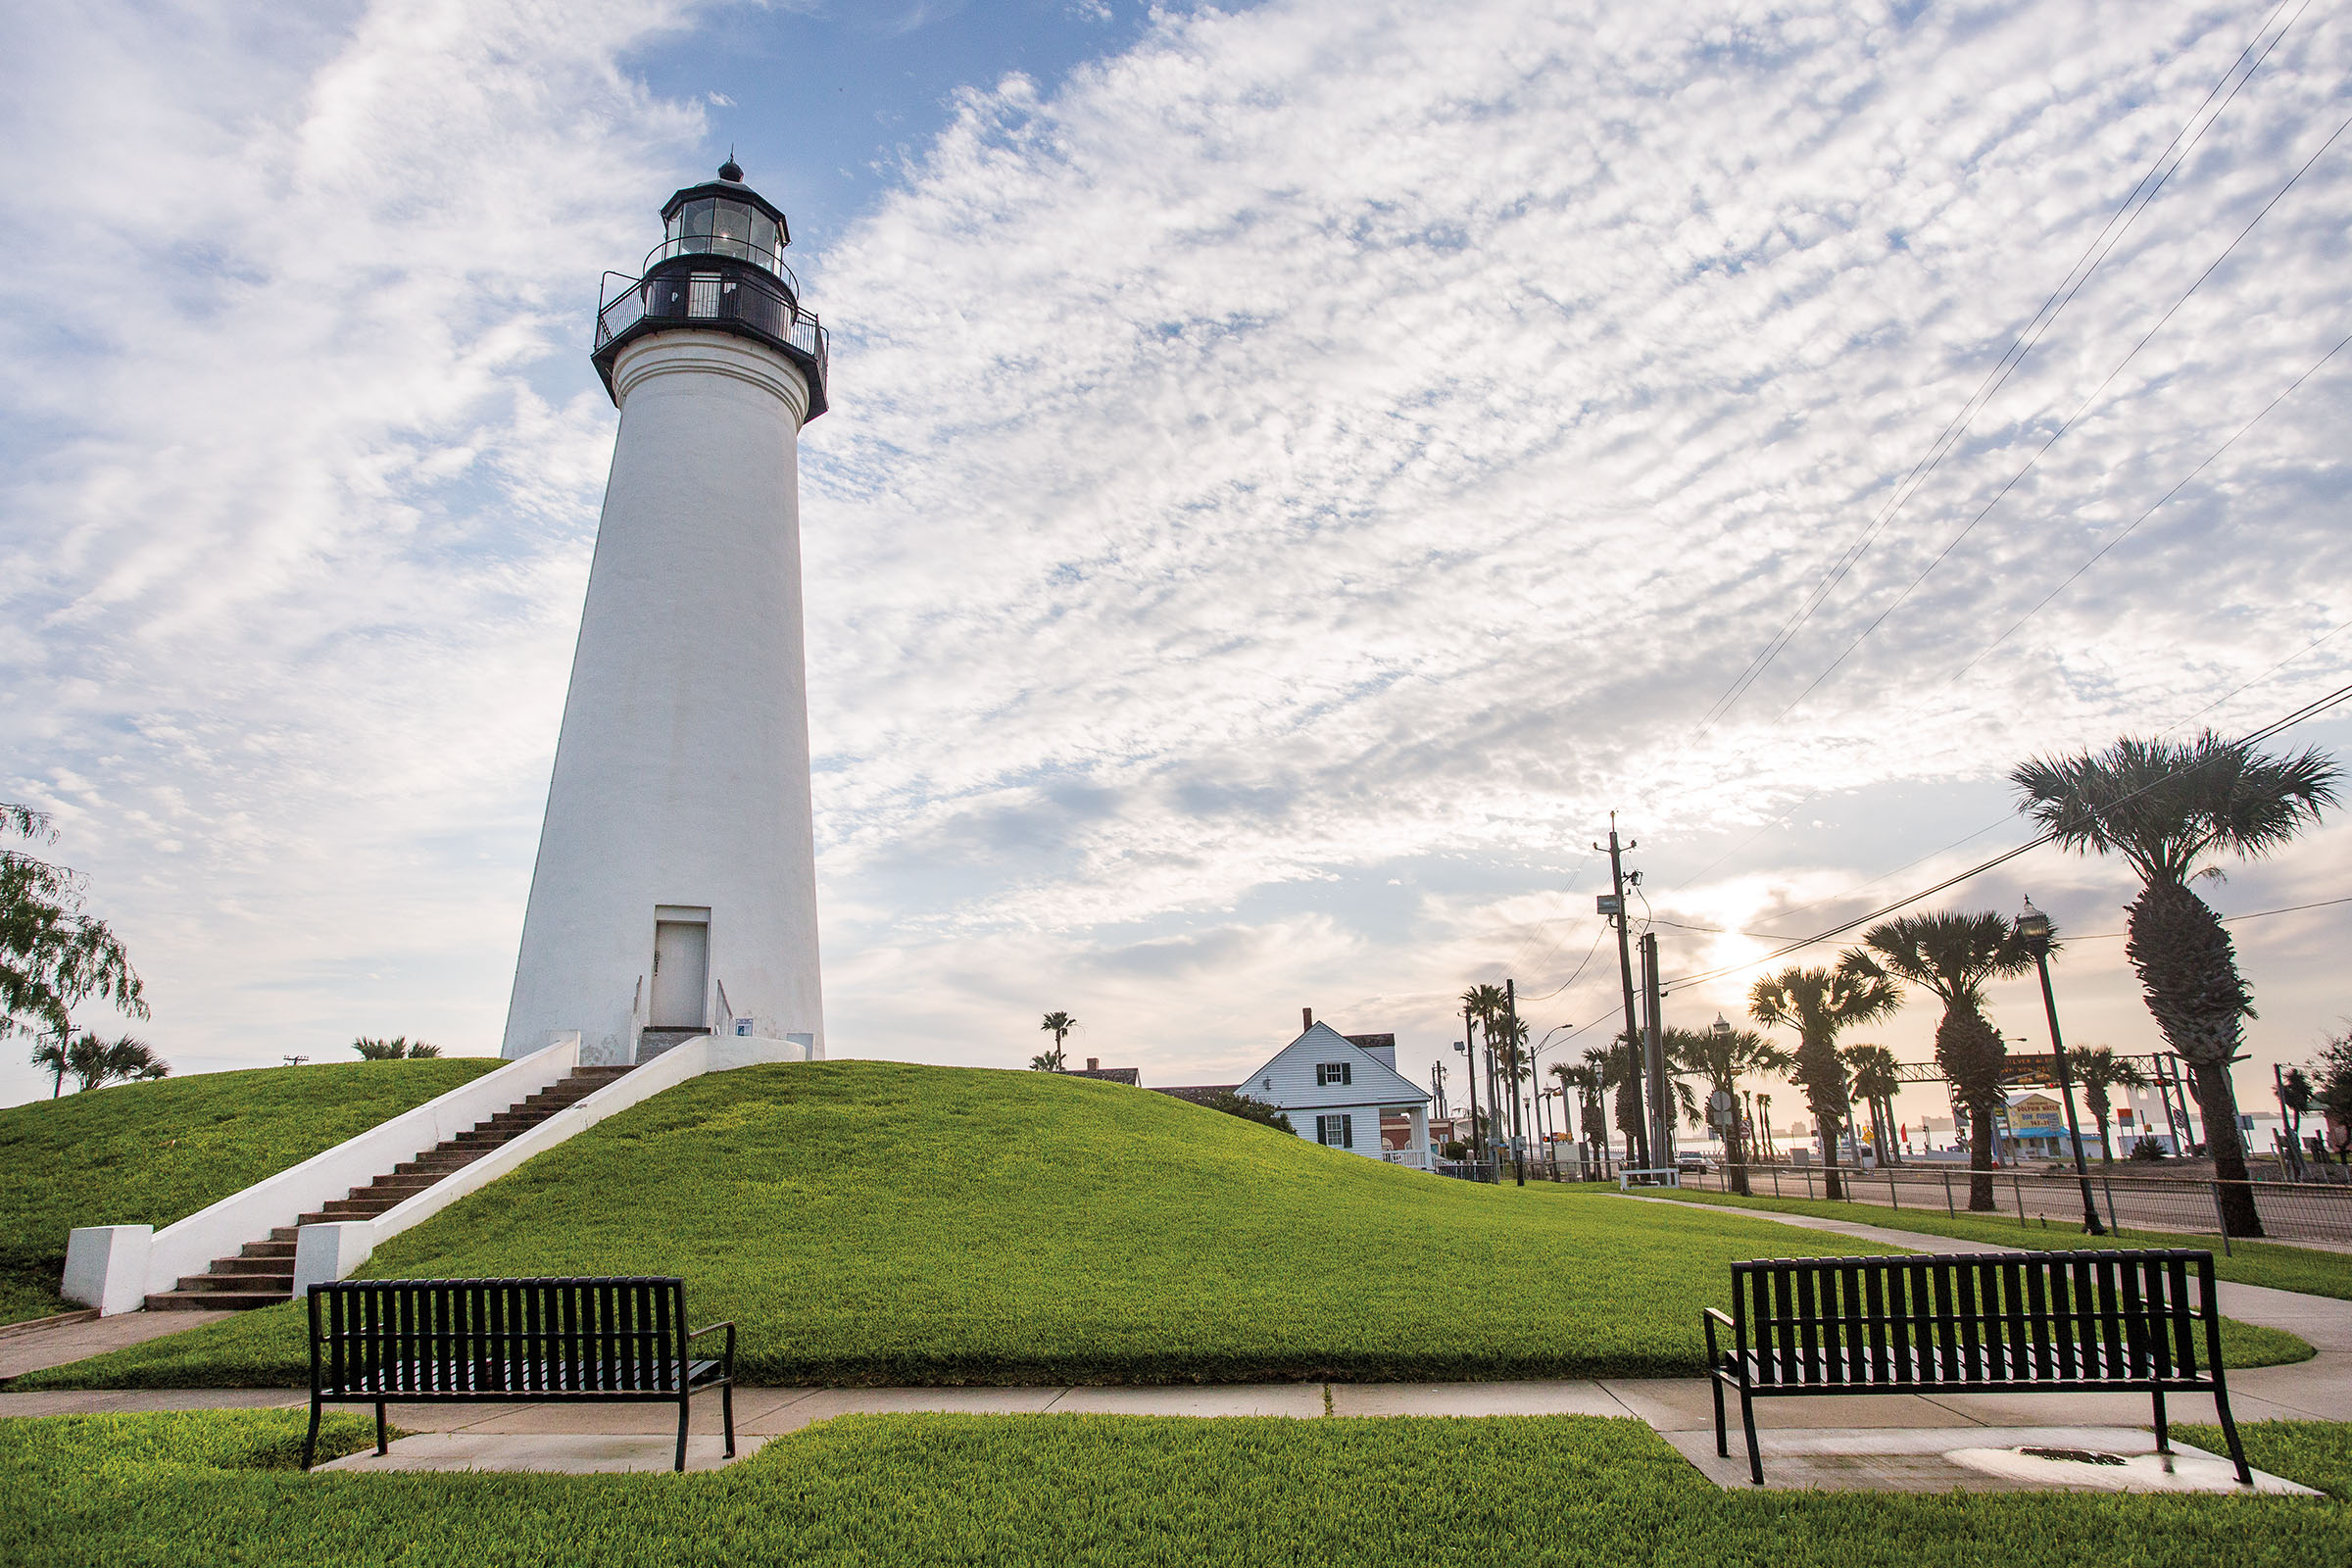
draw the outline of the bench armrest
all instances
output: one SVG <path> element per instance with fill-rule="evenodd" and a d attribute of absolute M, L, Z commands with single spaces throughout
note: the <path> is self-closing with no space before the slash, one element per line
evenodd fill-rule
<path fill-rule="evenodd" d="M 1716 1307 L 1702 1308 L 1702 1327 L 1705 1336 L 1708 1364 L 1711 1372 L 1726 1365 L 1736 1365 L 1743 1388 L 1748 1378 L 1744 1355 L 1726 1357 L 1720 1351 L 1716 1335 L 1717 1324 L 1737 1337 L 1739 1327 L 1730 1316 Z"/>
<path fill-rule="evenodd" d="M 737 1327 L 732 1319 L 692 1331 L 687 1337 L 687 1343 L 691 1344 L 694 1340 L 725 1330 L 726 1340 L 723 1354 L 723 1364 L 726 1376 L 733 1376 L 737 1332 Z"/>

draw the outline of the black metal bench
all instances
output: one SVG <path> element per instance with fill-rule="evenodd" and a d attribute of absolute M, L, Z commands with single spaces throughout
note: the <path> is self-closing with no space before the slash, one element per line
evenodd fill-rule
<path fill-rule="evenodd" d="M 2211 1253 L 2203 1250 L 2089 1250 L 2078 1251 L 1755 1260 L 1733 1264 L 1734 1312 L 1705 1308 L 1703 1315 L 1719 1454 L 1729 1457 L 1724 1392 L 1738 1391 L 1753 1484 L 1764 1484 L 1752 1409 L 1755 1398 L 1832 1395 L 2096 1391 L 2151 1394 L 2157 1449 L 2171 1452 L 2165 1395 L 2210 1392 L 2241 1485 L 2252 1481 L 2228 1402 Z M 1718 1324 L 1733 1338 L 1728 1350 L 1718 1343 Z"/>
<path fill-rule="evenodd" d="M 388 1403 L 609 1401 L 674 1402 L 679 1410 L 675 1469 L 684 1470 L 691 1396 L 714 1388 L 721 1393 L 728 1457 L 735 1453 L 732 1400 L 736 1332 L 732 1321 L 687 1332 L 682 1279 L 654 1277 L 349 1281 L 310 1286 L 311 1410 L 301 1465 L 311 1468 L 325 1402 L 373 1403 L 379 1454 L 387 1451 L 385 1408 Z M 697 1359 L 688 1352 L 692 1341 L 724 1329 L 723 1355 Z"/>

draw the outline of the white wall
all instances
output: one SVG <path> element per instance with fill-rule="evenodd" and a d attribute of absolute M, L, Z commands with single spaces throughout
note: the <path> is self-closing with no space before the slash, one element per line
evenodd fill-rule
<path fill-rule="evenodd" d="M 797 493 L 797 438 L 809 396 L 800 372 L 785 356 L 745 338 L 700 330 L 662 330 L 624 347 L 612 367 L 620 420 L 524 924 L 504 1049 L 510 1057 L 535 1051 L 554 1031 L 581 1030 L 588 1062 L 632 1060 L 636 1021 L 649 1001 L 656 906 L 710 908 L 710 1026 L 724 1030 L 715 991 L 763 1037 L 809 1034 L 813 1058 L 824 1055 L 815 905 Z"/>

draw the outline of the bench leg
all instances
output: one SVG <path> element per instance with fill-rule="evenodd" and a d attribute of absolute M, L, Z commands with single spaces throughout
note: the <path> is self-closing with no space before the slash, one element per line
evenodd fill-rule
<path fill-rule="evenodd" d="M 2228 1401 L 2226 1388 L 2216 1383 L 2215 1401 L 2218 1419 L 2226 1438 L 2230 1457 L 2233 1462 L 2237 1481 L 2242 1485 L 2252 1486 L 2253 1480 Z"/>
<path fill-rule="evenodd" d="M 315 1396 L 312 1400 L 309 1426 L 302 1452 L 301 1468 L 307 1472 L 314 1463 L 317 1445 L 322 1414 L 322 1404 Z"/>
<path fill-rule="evenodd" d="M 1740 1396 L 1741 1415 L 1749 1459 L 1752 1485 L 1761 1487 L 1764 1483 L 1753 1412 L 1752 1397 L 1746 1390 L 1742 1389 Z"/>
<path fill-rule="evenodd" d="M 725 1431 L 725 1457 L 732 1458 L 736 1454 L 736 1442 L 732 1411 L 732 1382 L 722 1385 L 722 1407 Z"/>
<path fill-rule="evenodd" d="M 2152 1392 L 2154 1440 L 2157 1453 L 2170 1454 L 2172 1450 L 2169 1439 L 2169 1426 L 2164 1393 L 2160 1388 Z"/>
<path fill-rule="evenodd" d="M 1710 1377 L 1712 1392 L 1718 1456 L 1729 1457 L 1725 1403 L 1723 1390 L 1723 1383 L 1720 1377 Z"/>
<path fill-rule="evenodd" d="M 377 1453 L 380 1456 L 388 1453 L 386 1406 L 384 1402 L 380 1401 L 375 1404 Z"/>
<path fill-rule="evenodd" d="M 673 1469 L 681 1473 L 685 1467 L 687 1448 L 690 1407 L 689 1398 L 682 1395 L 679 1403 L 679 1417 L 677 1443 Z"/>

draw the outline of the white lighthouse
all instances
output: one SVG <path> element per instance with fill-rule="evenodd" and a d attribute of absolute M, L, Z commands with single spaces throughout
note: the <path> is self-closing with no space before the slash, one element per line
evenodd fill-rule
<path fill-rule="evenodd" d="M 613 297 L 600 302 L 594 362 L 621 413 L 522 935 L 503 1054 L 519 1057 L 576 1030 L 584 1062 L 640 1062 L 696 1034 L 730 1032 L 790 1041 L 823 1056 L 796 477 L 799 430 L 826 409 L 826 337 L 780 254 L 790 240 L 784 214 L 747 186 L 731 159 L 714 181 L 677 191 L 662 209 L 666 236 Z"/>

